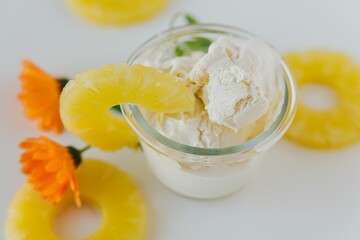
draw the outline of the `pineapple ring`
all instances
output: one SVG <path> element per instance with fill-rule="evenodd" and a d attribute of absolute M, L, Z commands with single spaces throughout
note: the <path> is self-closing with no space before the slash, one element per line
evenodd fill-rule
<path fill-rule="evenodd" d="M 148 19 L 156 15 L 162 11 L 167 5 L 169 1 L 167 0 L 89 0 L 67 0 L 69 6 L 78 14 L 85 19 L 89 21 L 97 24 L 106 25 L 122 25 L 134 23 L 143 21 Z"/>
<path fill-rule="evenodd" d="M 113 65 L 106 65 L 98 69 L 89 70 L 79 74 L 64 87 L 60 99 L 60 112 L 63 123 L 67 130 L 79 137 L 88 144 L 103 150 L 116 150 L 125 146 L 136 147 L 138 142 L 136 135 L 132 130 L 125 120 L 114 115 L 109 110 L 112 106 L 124 103 L 136 103 L 150 111 L 159 112 L 171 112 L 192 111 L 195 103 L 195 98 L 190 88 L 187 88 L 182 81 L 178 81 L 174 75 L 160 73 L 156 69 L 136 64 L 131 66 L 125 64 L 119 66 Z"/>
<path fill-rule="evenodd" d="M 146 226 L 146 210 L 143 198 L 129 176 L 115 167 L 102 161 L 92 160 L 85 160 L 77 170 L 77 175 L 82 199 L 98 207 L 103 217 L 103 221 L 98 230 L 86 239 L 91 240 L 116 239 L 137 240 L 144 239 Z M 17 193 L 11 204 L 6 225 L 6 239 L 18 240 L 16 239 L 31 240 L 36 239 L 57 240 L 61 239 L 53 232 L 52 226 L 59 213 L 67 206 L 72 203 L 71 193 L 67 195 L 59 205 L 53 205 L 41 198 L 39 193 L 34 190 L 30 185 L 25 184 Z"/>
<path fill-rule="evenodd" d="M 360 140 L 360 67 L 348 56 L 344 54 L 336 52 L 317 50 L 312 50 L 303 53 L 291 52 L 284 56 L 291 69 L 299 86 L 311 83 L 318 83 L 326 85 L 336 91 L 338 98 L 338 102 L 337 107 L 329 110 L 316 110 L 300 102 L 295 119 L 285 135 L 290 139 L 296 142 L 307 146 L 319 148 L 334 148 L 346 146 Z"/>

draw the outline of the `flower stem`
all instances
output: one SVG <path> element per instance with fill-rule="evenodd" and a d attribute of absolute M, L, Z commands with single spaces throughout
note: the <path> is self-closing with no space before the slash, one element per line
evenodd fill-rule
<path fill-rule="evenodd" d="M 89 145 L 87 146 L 86 146 L 83 148 L 78 151 L 81 153 L 81 154 L 91 148 L 91 146 Z"/>
<path fill-rule="evenodd" d="M 81 164 L 82 160 L 82 153 L 91 148 L 91 146 L 89 145 L 79 150 L 71 146 L 69 146 L 67 147 L 69 151 L 69 152 L 71 155 L 74 162 L 75 167 L 77 167 Z"/>
<path fill-rule="evenodd" d="M 58 78 L 57 80 L 59 84 L 60 90 L 61 92 L 63 89 L 69 81 L 69 79 L 67 78 Z"/>

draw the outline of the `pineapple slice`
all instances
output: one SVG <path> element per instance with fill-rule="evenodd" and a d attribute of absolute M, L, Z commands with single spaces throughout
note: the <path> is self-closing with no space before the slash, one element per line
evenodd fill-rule
<path fill-rule="evenodd" d="M 146 218 L 146 211 L 144 201 L 140 193 L 128 175 L 107 163 L 95 160 L 86 160 L 78 167 L 77 174 L 81 194 L 81 198 L 99 208 L 103 221 L 99 228 L 94 234 L 87 238 L 89 240 L 115 240 L 119 239 L 126 240 L 140 240 L 145 238 Z M 72 203 L 71 194 L 68 194 L 59 205 L 53 205 L 47 201 L 41 198 L 40 194 L 34 190 L 30 185 L 25 184 L 17 193 L 9 208 L 9 213 L 6 225 L 6 239 L 13 240 L 38 240 L 42 239 L 51 240 L 61 240 L 53 231 L 52 227 L 58 214 L 67 206 Z"/>
<path fill-rule="evenodd" d="M 286 135 L 290 139 L 307 146 L 318 148 L 334 148 L 346 146 L 359 140 L 360 136 L 360 68 L 351 58 L 346 55 L 341 53 L 322 50 L 312 50 L 303 53 L 291 52 L 286 54 L 285 58 L 290 67 L 299 86 L 311 83 L 316 83 L 323 84 L 335 90 L 338 96 L 338 103 L 337 107 L 329 110 L 316 110 L 306 105 L 300 101 L 296 116 Z"/>
<path fill-rule="evenodd" d="M 122 25 L 134 23 L 143 21 L 148 19 L 158 14 L 165 8 L 169 1 L 167 0 L 67 0 L 69 6 L 77 13 L 82 17 L 87 20 L 94 23 L 104 25 Z"/>
<path fill-rule="evenodd" d="M 195 98 L 192 92 L 182 81 L 178 81 L 175 76 L 168 74 L 163 74 L 152 68 L 139 65 L 131 65 L 124 64 L 119 67 L 114 65 L 106 65 L 101 68 L 86 71 L 76 76 L 75 80 L 70 81 L 63 90 L 60 100 L 60 107 L 61 117 L 65 127 L 75 135 L 81 138 L 90 145 L 106 150 L 116 150 L 126 145 L 132 147 L 136 146 L 138 141 L 135 134 L 131 129 L 125 120 L 116 116 L 108 111 L 111 107 L 120 103 L 135 103 L 140 105 L 150 111 L 163 112 L 169 112 L 192 111 L 195 103 Z"/>

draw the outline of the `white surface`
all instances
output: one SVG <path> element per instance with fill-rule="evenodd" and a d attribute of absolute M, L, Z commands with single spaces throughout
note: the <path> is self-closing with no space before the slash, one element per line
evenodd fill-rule
<path fill-rule="evenodd" d="M 68 11 L 63 1 L 33 0 L 0 0 L 0 7 L 0 138 L 1 142 L 0 147 L 0 227 L 4 226 L 7 207 L 13 195 L 25 178 L 20 174 L 18 161 L 20 153 L 17 144 L 26 137 L 40 135 L 34 124 L 24 117 L 22 108 L 15 96 L 19 91 L 18 76 L 21 59 L 30 58 L 53 74 L 71 76 L 80 71 L 107 63 L 120 63 L 126 60 L 133 50 L 148 37 L 166 28 L 169 19 L 177 10 L 190 10 L 202 20 L 235 25 L 251 31 L 265 38 L 281 51 L 314 47 L 334 48 L 348 52 L 360 60 L 360 32 L 358 28 L 360 3 L 356 0 L 328 1 L 245 0 L 241 1 L 227 0 L 212 1 L 188 0 L 175 0 L 161 16 L 143 24 L 124 28 L 110 28 L 98 27 L 84 22 Z M 159 184 L 150 173 L 141 155 L 125 150 L 112 154 L 106 154 L 92 149 L 86 155 L 101 157 L 125 169 L 135 180 L 141 189 L 147 201 L 150 214 L 148 240 L 192 240 L 203 239 L 212 240 L 265 239 L 288 240 L 317 239 L 335 240 L 339 239 L 352 240 L 360 239 L 360 149 L 359 144 L 343 150 L 322 152 L 304 148 L 283 140 L 270 151 L 256 179 L 244 191 L 217 201 L 197 201 L 184 198 L 170 192 Z M 60 137 L 50 136 L 65 144 L 83 145 L 74 137 L 66 134 Z"/>
<path fill-rule="evenodd" d="M 315 84 L 307 84 L 303 86 L 298 89 L 298 94 L 303 103 L 313 108 L 313 109 L 322 110 L 330 110 L 337 107 L 338 105 L 338 98 L 337 94 L 335 90 L 322 84 L 318 84 L 314 83 Z"/>

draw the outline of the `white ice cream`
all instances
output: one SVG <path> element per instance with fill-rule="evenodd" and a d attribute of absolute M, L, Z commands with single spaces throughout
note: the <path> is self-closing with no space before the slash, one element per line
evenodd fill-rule
<path fill-rule="evenodd" d="M 210 46 L 208 53 L 196 63 L 190 74 L 189 80 L 201 89 L 201 94 L 200 96 L 203 101 L 210 120 L 216 123 L 232 129 L 236 132 L 257 120 L 266 113 L 269 108 L 272 99 L 278 85 L 277 73 L 279 69 L 279 56 L 270 48 L 260 41 L 249 40 L 234 44 L 229 38 L 221 38 Z"/>
<path fill-rule="evenodd" d="M 173 74 L 186 83 L 194 92 L 196 99 L 195 112 L 173 114 L 149 113 L 143 109 L 143 114 L 150 124 L 163 135 L 173 140 L 186 145 L 204 148 L 219 148 L 237 145 L 255 137 L 265 130 L 273 123 L 280 111 L 284 95 L 284 86 L 283 79 L 279 76 L 280 68 L 280 58 L 276 52 L 259 40 L 234 40 L 229 37 L 222 37 L 212 43 L 207 53 L 197 52 L 190 56 L 172 57 L 173 45 L 167 46 L 161 46 L 162 49 L 148 55 L 140 63 L 159 69 L 160 71 Z M 261 159 L 261 154 L 256 153 L 248 157 L 244 155 L 236 155 L 235 164 L 211 164 L 212 157 L 203 156 L 196 161 L 189 161 L 185 158 L 191 155 L 183 154 L 175 156 L 165 152 L 160 152 L 143 142 L 143 148 L 151 168 L 154 173 L 160 181 L 174 191 L 186 196 L 205 199 L 223 196 L 236 191 L 250 179 Z M 225 155 L 224 160 L 232 157 L 232 155 Z M 220 155 L 216 160 L 224 161 Z"/>
<path fill-rule="evenodd" d="M 279 108 L 280 104 L 277 100 L 281 99 L 283 92 L 283 85 L 279 83 L 278 75 L 280 60 L 278 54 L 262 42 L 258 40 L 246 40 L 234 42 L 229 37 L 223 37 L 211 44 L 208 53 L 197 52 L 189 56 L 171 58 L 164 61 L 161 53 L 151 60 L 147 60 L 144 64 L 175 75 L 193 89 L 196 97 L 196 103 L 195 112 L 191 113 L 171 114 L 145 114 L 151 125 L 166 137 L 187 145 L 205 148 L 214 148 L 227 147 L 244 142 L 258 135 L 272 123 L 278 112 L 275 108 Z"/>

